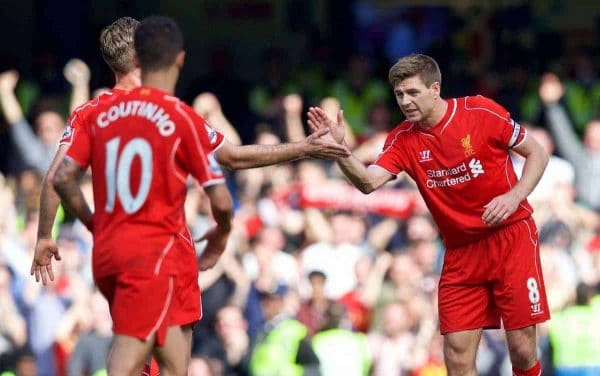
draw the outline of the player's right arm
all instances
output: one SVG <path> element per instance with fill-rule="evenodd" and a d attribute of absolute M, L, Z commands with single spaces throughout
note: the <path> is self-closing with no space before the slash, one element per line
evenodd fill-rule
<path fill-rule="evenodd" d="M 37 238 L 31 270 L 31 275 L 35 275 L 37 281 L 41 280 L 45 285 L 47 282 L 46 273 L 51 281 L 54 276 L 47 272 L 53 257 L 57 260 L 61 259 L 58 249 L 55 242 L 52 238 L 52 230 L 57 211 L 60 203 L 60 199 L 55 190 L 53 184 L 54 178 L 60 164 L 63 160 L 72 142 L 74 136 L 75 128 L 82 127 L 76 112 L 74 112 L 67 122 L 67 126 L 60 141 L 58 149 L 48 170 L 45 174 L 42 183 L 39 206 L 38 231 Z"/>
<path fill-rule="evenodd" d="M 348 157 L 337 158 L 337 162 L 345 176 L 352 182 L 352 184 L 362 192 L 366 194 L 373 192 L 395 177 L 385 169 L 377 165 L 366 166 L 352 154 Z M 343 113 L 341 110 L 338 114 L 336 122 L 330 119 L 323 110 L 318 107 L 311 107 L 308 114 L 309 120 L 308 119 L 309 127 L 314 131 L 319 131 L 327 128 L 331 137 L 338 143 L 343 144 L 345 135 Z"/>
<path fill-rule="evenodd" d="M 54 175 L 50 180 L 65 209 L 76 216 L 91 232 L 92 230 L 92 213 L 85 199 L 77 180 L 80 175 L 84 172 L 91 163 L 92 143 L 90 135 L 85 125 L 80 123 L 81 125 L 73 127 L 69 125 L 60 143 L 70 144 Z M 73 124 L 75 120 L 76 114 L 69 120 L 69 124 Z"/>
<path fill-rule="evenodd" d="M 79 176 L 86 170 L 76 162 L 67 156 L 61 162 L 52 181 L 54 188 L 59 196 L 66 210 L 74 215 L 90 230 L 92 226 L 92 213 L 85 199 L 77 180 Z"/>
<path fill-rule="evenodd" d="M 38 231 L 37 238 L 31 270 L 31 275 L 35 275 L 37 282 L 41 279 L 44 285 L 47 283 L 47 273 L 50 280 L 55 279 L 48 269 L 53 257 L 57 260 L 62 260 L 55 242 L 52 238 L 52 230 L 55 218 L 60 201 L 59 197 L 54 189 L 52 182 L 59 165 L 63 160 L 68 148 L 68 145 L 61 144 L 48 171 L 44 177 L 42 183 L 39 206 Z"/>

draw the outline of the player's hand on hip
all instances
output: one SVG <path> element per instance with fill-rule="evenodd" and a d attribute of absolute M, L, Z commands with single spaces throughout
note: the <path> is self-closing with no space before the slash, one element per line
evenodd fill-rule
<path fill-rule="evenodd" d="M 483 222 L 489 226 L 497 225 L 501 223 L 511 216 L 516 210 L 521 201 L 517 195 L 511 192 L 507 192 L 507 193 L 497 196 L 484 206 L 485 210 L 482 216 Z"/>
<path fill-rule="evenodd" d="M 61 257 L 57 246 L 54 240 L 40 238 L 37 242 L 35 247 L 34 256 L 31 268 L 30 274 L 35 276 L 36 282 L 42 281 L 43 285 L 46 285 L 50 281 L 54 281 L 54 275 L 52 267 L 52 259 L 61 260 Z"/>
<path fill-rule="evenodd" d="M 331 136 L 337 143 L 342 144 L 345 136 L 345 126 L 344 124 L 343 109 L 338 112 L 336 121 L 332 120 L 320 107 L 310 107 L 308 113 L 308 125 L 313 132 L 323 128 L 329 129 Z"/>
<path fill-rule="evenodd" d="M 324 159 L 331 159 L 346 158 L 350 156 L 351 154 L 349 150 L 345 145 L 337 143 L 331 136 L 329 128 L 323 128 L 317 130 L 305 139 L 305 148 L 307 155 L 313 158 Z"/>
<path fill-rule="evenodd" d="M 204 250 L 198 259 L 199 269 L 202 271 L 210 269 L 215 265 L 226 248 L 229 232 L 222 229 L 216 226 L 211 229 L 202 237 L 194 241 L 207 240 L 207 244 Z"/>

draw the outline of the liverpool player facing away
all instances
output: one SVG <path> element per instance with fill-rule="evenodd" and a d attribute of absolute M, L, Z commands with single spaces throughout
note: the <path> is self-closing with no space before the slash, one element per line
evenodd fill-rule
<path fill-rule="evenodd" d="M 103 57 L 115 75 L 116 85 L 112 90 L 86 103 L 75 110 L 68 120 L 66 129 L 54 159 L 42 183 L 38 229 L 38 236 L 31 271 L 36 280 L 46 284 L 48 279 L 53 280 L 52 259 L 60 260 L 59 251 L 51 236 L 51 232 L 59 203 L 59 199 L 54 190 L 51 181 L 73 138 L 87 118 L 87 113 L 94 111 L 97 106 L 140 85 L 139 70 L 134 61 L 134 48 L 133 44 L 134 34 L 138 21 L 124 16 L 104 29 L 100 37 L 100 49 Z M 310 135 L 300 142 L 271 145 L 248 145 L 238 146 L 225 140 L 215 153 L 215 157 L 222 166 L 233 170 L 237 169 L 261 167 L 307 157 L 331 159 L 350 154 L 347 148 L 323 137 L 329 130 L 321 130 Z M 222 142 L 222 136 L 207 124 L 206 131 L 210 133 L 212 142 Z"/>
<path fill-rule="evenodd" d="M 38 228 L 38 236 L 30 274 L 35 275 L 36 280 L 46 284 L 48 279 L 54 280 L 51 262 L 52 258 L 60 261 L 60 255 L 57 247 L 51 236 L 52 229 L 59 202 L 59 197 L 55 192 L 51 182 L 58 167 L 71 143 L 75 129 L 79 128 L 89 112 L 100 104 L 141 85 L 140 71 L 134 60 L 135 51 L 133 44 L 135 30 L 140 22 L 130 17 L 121 17 L 101 31 L 99 40 L 101 55 L 115 76 L 115 86 L 110 90 L 76 108 L 68 119 L 66 128 L 53 161 L 42 183 L 42 190 L 40 198 L 40 208 Z M 146 374 L 150 375 L 150 360 L 145 367 Z"/>
<path fill-rule="evenodd" d="M 372 192 L 404 171 L 414 179 L 442 234 L 446 250 L 439 286 L 439 305 L 440 329 L 444 337 L 444 356 L 449 375 L 476 375 L 475 357 L 483 329 L 504 326 L 514 375 L 541 375 L 540 365 L 536 353 L 536 324 L 550 319 L 540 264 L 537 231 L 531 216 L 532 210 L 526 199 L 539 180 L 549 157 L 533 138 L 528 138 L 525 129 L 512 119 L 506 110 L 490 99 L 480 96 L 446 99 L 441 98 L 441 74 L 435 59 L 425 55 L 415 54 L 400 59 L 390 70 L 389 77 L 398 105 L 407 119 L 389 133 L 383 151 L 373 164 L 366 167 L 353 156 L 337 159 L 340 168 L 356 187 L 366 194 Z M 309 111 L 309 125 L 314 129 L 329 128 L 335 140 L 344 143 L 343 112 L 338 113 L 337 121 L 329 119 L 321 109 L 312 107 Z M 519 181 L 514 172 L 509 155 L 511 149 L 526 158 L 522 177 Z"/>
<path fill-rule="evenodd" d="M 135 51 L 133 45 L 134 32 L 140 22 L 130 17 L 122 17 L 117 20 L 102 30 L 99 38 L 101 55 L 115 76 L 115 85 L 113 89 L 85 103 L 74 110 L 68 119 L 66 127 L 53 161 L 43 180 L 40 201 L 40 207 L 37 240 L 30 274 L 35 275 L 36 281 L 42 281 L 45 285 L 49 279 L 53 281 L 52 258 L 60 259 L 60 255 L 57 247 L 51 235 L 53 224 L 60 201 L 58 196 L 55 192 L 51 182 L 57 169 L 72 141 L 74 133 L 81 127 L 83 119 L 87 119 L 87 113 L 94 110 L 98 105 L 135 87 L 139 87 L 141 83 L 139 69 L 136 65 L 134 59 Z"/>
<path fill-rule="evenodd" d="M 92 261 L 95 282 L 109 302 L 115 335 L 108 357 L 108 373 L 112 375 L 138 374 L 145 358 L 152 351 L 160 366 L 162 375 L 186 375 L 190 351 L 192 326 L 201 317 L 198 265 L 202 271 L 213 266 L 224 249 L 231 226 L 232 201 L 213 153 L 224 141 L 218 134 L 206 131 L 206 123 L 192 109 L 172 95 L 184 60 L 183 36 L 172 18 L 150 17 L 141 22 L 135 33 L 135 49 L 142 76 L 142 86 L 97 105 L 74 135 L 72 144 L 54 176 L 54 186 L 66 208 L 91 228 L 92 216 L 76 180 L 77 176 L 91 165 L 95 208 L 93 219 L 94 248 Z M 193 175 L 204 187 L 209 198 L 216 226 L 207 237 L 208 245 L 198 262 L 184 216 L 185 185 L 188 174 Z"/>

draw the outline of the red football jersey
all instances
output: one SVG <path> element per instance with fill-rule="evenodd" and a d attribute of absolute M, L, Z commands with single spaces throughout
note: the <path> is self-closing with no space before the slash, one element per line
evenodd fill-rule
<path fill-rule="evenodd" d="M 67 121 L 66 126 L 60 141 L 58 145 L 71 145 L 73 138 L 74 130 L 82 126 L 82 121 L 87 118 L 89 112 L 93 111 L 99 104 L 109 102 L 115 97 L 126 93 L 128 91 L 114 88 L 109 91 L 103 93 L 96 98 L 90 100 L 76 108 L 71 114 Z"/>
<path fill-rule="evenodd" d="M 105 276 L 125 270 L 141 273 L 175 272 L 181 268 L 196 267 L 193 245 L 184 217 L 184 204 L 188 174 L 193 175 L 203 186 L 224 183 L 222 172 L 214 157 L 214 152 L 224 141 L 223 136 L 208 126 L 205 121 L 188 106 L 176 98 L 153 88 L 141 87 L 115 97 L 109 101 L 101 102 L 80 121 L 81 126 L 74 128 L 73 141 L 67 155 L 84 169 L 91 164 L 95 210 L 93 217 L 94 239 L 93 267 L 95 276 Z M 190 246 L 185 248 L 186 255 L 178 255 L 170 250 L 183 248 L 173 246 L 178 237 L 184 239 Z"/>
<path fill-rule="evenodd" d="M 489 99 L 481 96 L 447 99 L 448 107 L 446 114 L 438 124 L 427 130 L 423 130 L 416 124 L 406 121 L 394 128 L 388 136 L 381 154 L 374 163 L 395 175 L 404 170 L 413 178 L 440 230 L 446 247 L 452 247 L 469 243 L 492 231 L 483 221 L 484 206 L 497 196 L 508 192 L 518 181 L 509 156 L 509 149 L 522 143 L 527 135 L 525 129 L 512 119 L 506 109 Z M 525 199 L 515 213 L 501 224 L 506 225 L 528 217 L 533 210 Z"/>

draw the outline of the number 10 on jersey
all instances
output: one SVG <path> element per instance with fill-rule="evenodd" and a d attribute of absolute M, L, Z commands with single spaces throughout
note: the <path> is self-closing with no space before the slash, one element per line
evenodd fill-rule
<path fill-rule="evenodd" d="M 131 140 L 125 145 L 119 156 L 120 137 L 116 137 L 106 142 L 106 163 L 105 174 L 107 189 L 106 193 L 107 195 L 105 211 L 112 214 L 117 196 L 125 212 L 131 214 L 139 210 L 147 199 L 151 184 L 153 168 L 152 148 L 146 140 L 138 137 Z M 141 177 L 137 193 L 134 198 L 130 185 L 130 177 L 132 164 L 135 157 L 139 157 L 141 162 Z"/>

